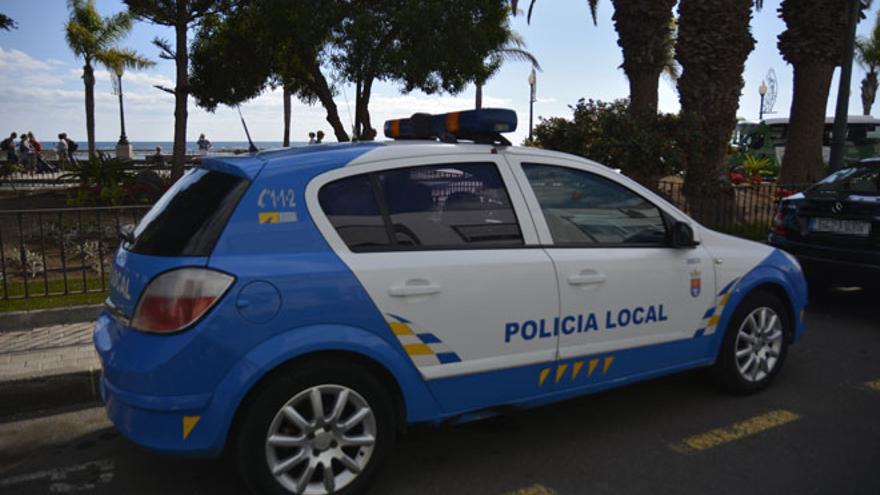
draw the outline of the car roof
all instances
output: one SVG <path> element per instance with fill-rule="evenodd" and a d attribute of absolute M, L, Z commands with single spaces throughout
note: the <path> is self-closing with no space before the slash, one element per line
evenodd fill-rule
<path fill-rule="evenodd" d="M 327 168 L 335 168 L 389 160 L 431 156 L 446 157 L 487 153 L 498 153 L 573 160 L 596 165 L 588 160 L 570 154 L 531 147 L 506 146 L 470 143 L 449 143 L 426 140 L 399 140 L 393 141 L 358 142 L 309 145 L 290 148 L 280 148 L 233 156 L 216 156 L 204 159 L 202 167 L 227 173 L 253 180 L 264 167 L 295 167 L 299 164 L 323 162 Z"/>

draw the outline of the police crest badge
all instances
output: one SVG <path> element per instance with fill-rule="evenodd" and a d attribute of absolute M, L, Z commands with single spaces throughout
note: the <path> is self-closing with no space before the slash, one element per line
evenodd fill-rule
<path fill-rule="evenodd" d="M 692 297 L 698 297 L 701 291 L 701 275 L 700 271 L 696 270 L 691 272 L 690 287 L 690 293 Z"/>

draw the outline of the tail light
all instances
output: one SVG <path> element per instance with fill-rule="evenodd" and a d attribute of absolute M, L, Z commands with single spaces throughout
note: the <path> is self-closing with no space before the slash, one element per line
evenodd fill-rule
<path fill-rule="evenodd" d="M 151 281 L 144 291 L 136 308 L 131 325 L 138 330 L 155 333 L 169 333 L 181 330 L 198 320 L 203 315 L 222 297 L 234 281 L 234 277 L 217 271 L 203 268 L 183 268 L 164 273 Z"/>
<path fill-rule="evenodd" d="M 772 222 L 771 231 L 773 234 L 778 235 L 784 237 L 787 235 L 787 231 L 785 227 L 785 217 L 783 212 L 781 208 L 777 210 Z"/>

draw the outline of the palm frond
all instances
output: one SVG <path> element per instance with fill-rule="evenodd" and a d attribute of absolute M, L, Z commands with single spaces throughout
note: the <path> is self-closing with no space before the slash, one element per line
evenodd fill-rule
<path fill-rule="evenodd" d="M 506 59 L 530 63 L 537 70 L 542 70 L 536 57 L 525 49 L 512 46 L 505 46 L 498 49 L 497 52 L 501 57 Z"/>
<path fill-rule="evenodd" d="M 589 7 L 591 12 L 592 19 L 594 23 L 594 25 L 597 25 L 597 18 L 598 0 L 588 0 Z"/>
<path fill-rule="evenodd" d="M 97 53 L 95 59 L 114 73 L 121 74 L 126 69 L 138 70 L 154 66 L 155 62 L 139 54 L 135 51 L 131 49 L 122 49 L 114 48 Z"/>
<path fill-rule="evenodd" d="M 128 12 L 120 12 L 104 20 L 103 27 L 98 37 L 103 47 L 108 47 L 116 43 L 126 36 L 131 29 L 132 25 L 132 18 Z"/>

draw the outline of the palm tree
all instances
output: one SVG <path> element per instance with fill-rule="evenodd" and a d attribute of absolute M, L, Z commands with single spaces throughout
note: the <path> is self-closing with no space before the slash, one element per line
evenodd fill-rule
<path fill-rule="evenodd" d="M 536 57 L 525 49 L 526 47 L 525 43 L 521 36 L 517 33 L 511 32 L 508 41 L 496 50 L 490 55 L 489 60 L 485 65 L 486 71 L 475 82 L 476 87 L 475 106 L 476 110 L 482 108 L 482 93 L 483 87 L 488 80 L 497 70 L 504 60 L 509 60 L 520 61 L 530 63 L 532 67 L 540 71 L 541 67 Z"/>
<path fill-rule="evenodd" d="M 724 167 L 729 140 L 736 123 L 736 117 L 743 80 L 744 63 L 755 44 L 749 28 L 753 0 L 682 0 L 679 4 L 678 30 L 675 51 L 682 70 L 678 84 L 682 126 L 679 144 L 683 151 L 686 170 L 685 194 L 692 214 L 699 220 L 712 224 L 712 215 L 720 211 L 719 200 L 731 199 L 725 178 Z"/>
<path fill-rule="evenodd" d="M 618 36 L 618 43 L 623 51 L 623 62 L 622 67 L 630 84 L 630 100 L 629 113 L 634 116 L 656 116 L 658 108 L 658 87 L 660 74 L 668 67 L 669 55 L 674 44 L 672 13 L 676 0 L 612 0 L 614 11 L 613 19 Z M 598 0 L 588 0 L 594 25 L 597 21 L 596 17 Z M 531 0 L 528 9 L 527 19 L 530 20 L 536 0 Z M 517 11 L 518 0 L 511 0 L 511 6 L 515 15 Z"/>
<path fill-rule="evenodd" d="M 0 12 L 0 29 L 5 30 L 9 30 L 17 28 L 17 25 L 14 20 L 5 15 Z"/>
<path fill-rule="evenodd" d="M 131 30 L 132 20 L 128 12 L 122 12 L 103 18 L 98 13 L 93 0 L 68 0 L 70 16 L 65 28 L 67 42 L 72 51 L 84 60 L 83 74 L 89 156 L 94 157 L 96 153 L 95 144 L 94 95 L 94 62 L 106 64 L 111 53 L 118 51 L 114 46 Z"/>
<path fill-rule="evenodd" d="M 118 144 L 128 144 L 127 138 L 125 130 L 123 103 L 122 77 L 126 69 L 142 69 L 155 66 L 155 62 L 144 57 L 132 50 L 128 49 L 120 49 L 112 48 L 98 55 L 97 60 L 109 70 L 115 79 L 114 87 L 119 99 L 120 119 L 120 124 L 121 132 Z"/>
<path fill-rule="evenodd" d="M 878 88 L 878 69 L 880 69 L 880 13 L 878 13 L 874 28 L 870 37 L 857 39 L 855 56 L 857 61 L 866 73 L 861 83 L 861 97 L 863 108 L 863 115 L 869 116 L 872 107 L 875 100 Z"/>
<path fill-rule="evenodd" d="M 786 141 L 786 148 L 779 179 L 781 183 L 796 184 L 813 182 L 825 176 L 822 150 L 825 114 L 834 69 L 840 62 L 843 55 L 844 35 L 847 25 L 847 8 L 842 8 L 841 0 L 783 0 L 779 10 L 780 17 L 785 21 L 786 30 L 778 36 L 778 47 L 783 57 L 793 68 L 793 91 L 789 126 Z"/>

